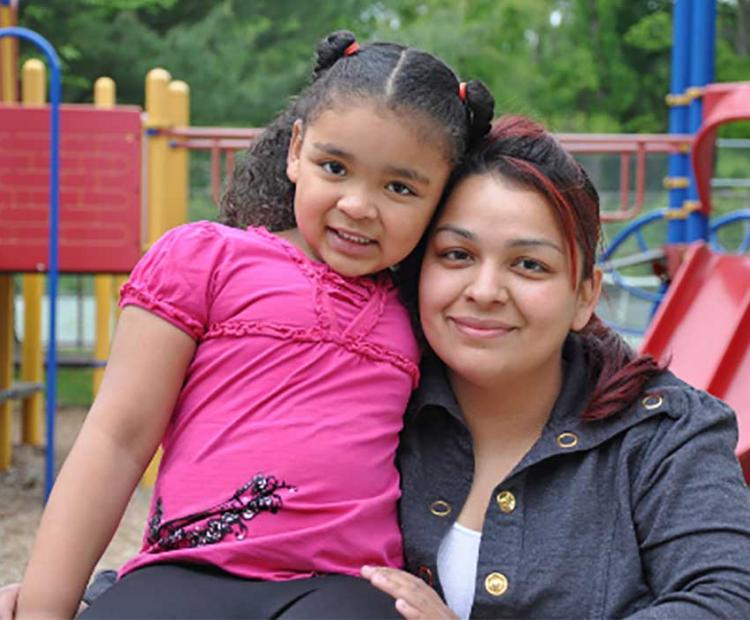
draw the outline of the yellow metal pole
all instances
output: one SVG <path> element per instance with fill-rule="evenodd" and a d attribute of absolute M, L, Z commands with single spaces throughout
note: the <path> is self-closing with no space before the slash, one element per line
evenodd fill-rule
<path fill-rule="evenodd" d="M 148 195 L 148 233 L 147 238 L 149 247 L 168 229 L 167 222 L 167 189 L 166 168 L 168 145 L 168 138 L 158 132 L 169 127 L 168 104 L 168 88 L 171 77 L 167 71 L 160 68 L 150 70 L 146 78 L 146 85 L 145 104 L 147 119 L 147 128 L 150 132 L 148 143 L 147 187 Z"/>
<path fill-rule="evenodd" d="M 168 157 L 168 138 L 157 132 L 169 126 L 168 105 L 168 87 L 172 77 L 165 69 L 155 68 L 147 73 L 145 91 L 146 127 L 149 133 L 147 150 L 148 154 L 147 175 L 147 216 L 148 226 L 147 243 L 149 247 L 168 229 L 167 216 L 166 166 Z M 144 473 L 142 481 L 145 486 L 154 486 L 161 456 L 160 450 L 154 457 Z"/>
<path fill-rule="evenodd" d="M 113 276 L 109 274 L 96 274 L 94 278 L 94 287 L 96 307 L 96 322 L 94 352 L 94 361 L 102 363 L 106 362 L 109 352 L 111 337 L 111 323 L 113 299 Z M 116 90 L 114 81 L 108 77 L 99 77 L 94 84 L 94 105 L 99 108 L 110 108 L 114 106 L 116 98 Z M 98 366 L 93 369 L 93 396 L 97 393 L 103 377 L 104 368 Z"/>
<path fill-rule="evenodd" d="M 0 390 L 10 388 L 13 381 L 13 280 L 11 275 L 3 275 L 0 279 Z M 12 456 L 12 421 L 11 400 L 0 403 L 0 472 L 10 468 Z"/>
<path fill-rule="evenodd" d="M 187 222 L 189 164 L 189 156 L 188 151 L 185 147 L 170 148 L 168 150 L 168 158 L 166 176 L 168 180 L 167 215 L 167 223 L 169 229 Z M 176 129 L 189 126 L 189 100 L 190 90 L 188 85 L 183 81 L 176 80 L 169 83 L 167 100 L 169 120 Z"/>
<path fill-rule="evenodd" d="M 12 274 L 0 274 L 0 390 L 10 388 L 13 381 L 13 352 L 14 334 L 13 330 L 14 310 L 14 290 Z M 18 47 L 17 40 L 12 37 L 5 37 L 0 40 L 0 102 L 13 103 L 18 102 L 17 77 L 17 53 Z M 12 458 L 12 421 L 11 400 L 0 403 L 0 471 L 9 469 Z M 0 27 L 12 27 L 16 25 L 16 14 L 13 6 L 0 5 Z"/>
<path fill-rule="evenodd" d="M 24 305 L 24 334 L 21 364 L 21 376 L 23 381 L 38 383 L 43 382 L 43 356 L 41 332 L 41 309 L 45 283 L 44 274 L 24 274 L 22 278 Z M 24 105 L 43 105 L 46 100 L 46 67 L 39 59 L 30 59 L 24 63 L 22 71 L 22 101 Z M 42 392 L 36 392 L 22 399 L 22 442 L 39 446 L 43 443 L 42 412 Z"/>
<path fill-rule="evenodd" d="M 3 37 L 0 41 L 0 101 L 7 103 L 18 101 L 18 40 L 13 37 Z M 0 5 L 0 28 L 5 28 L 17 26 L 17 17 L 15 7 L 12 3 L 11 5 Z"/>

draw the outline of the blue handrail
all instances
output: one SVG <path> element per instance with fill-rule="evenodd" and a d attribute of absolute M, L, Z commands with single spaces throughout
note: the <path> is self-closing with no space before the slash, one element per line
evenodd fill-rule
<path fill-rule="evenodd" d="M 723 252 L 729 252 L 719 243 L 718 236 L 718 232 L 722 227 L 727 226 L 739 221 L 744 221 L 748 223 L 745 233 L 739 247 L 731 252 L 734 254 L 745 254 L 750 248 L 750 209 L 742 209 L 727 214 L 711 221 L 709 229 L 709 237 L 711 248 L 716 251 Z"/>
<path fill-rule="evenodd" d="M 599 258 L 600 263 L 609 260 L 617 249 L 631 236 L 635 236 L 640 250 L 644 251 L 648 249 L 646 242 L 641 232 L 642 228 L 665 217 L 666 209 L 660 209 L 648 213 L 629 223 L 617 233 Z M 631 285 L 615 270 L 610 272 L 615 283 L 620 287 L 626 290 L 635 297 L 657 304 L 661 301 L 664 295 L 662 291 L 653 293 Z"/>
<path fill-rule="evenodd" d="M 20 27 L 0 28 L 0 37 L 14 37 L 30 41 L 44 53 L 50 67 L 50 173 L 49 190 L 50 194 L 49 237 L 48 291 L 49 303 L 49 326 L 46 389 L 46 436 L 47 436 L 44 497 L 46 501 L 51 491 L 55 476 L 54 446 L 57 376 L 56 307 L 58 284 L 59 188 L 59 109 L 61 97 L 61 65 L 56 51 L 44 37 L 28 29 Z"/>

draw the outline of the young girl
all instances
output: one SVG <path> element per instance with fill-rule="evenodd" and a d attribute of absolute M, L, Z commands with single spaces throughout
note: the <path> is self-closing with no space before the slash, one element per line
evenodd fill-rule
<path fill-rule="evenodd" d="M 382 615 L 368 582 L 354 578 L 363 563 L 400 566 L 402 550 L 396 512 L 400 484 L 394 457 L 405 405 L 418 377 L 418 348 L 388 272 L 414 248 L 433 214 L 450 171 L 472 141 L 487 131 L 493 110 L 492 98 L 480 83 L 459 84 L 453 72 L 434 56 L 399 45 L 379 43 L 360 47 L 349 32 L 331 34 L 320 44 L 312 83 L 253 146 L 222 205 L 225 225 L 203 222 L 181 226 L 162 237 L 139 262 L 122 291 L 122 311 L 104 382 L 48 502 L 22 586 L 18 609 L 19 617 L 71 617 L 94 565 L 111 538 L 131 494 L 159 443 L 164 450 L 141 552 L 120 571 L 120 581 L 86 613 L 92 617 L 300 617 Z"/>
<path fill-rule="evenodd" d="M 376 585 L 391 594 L 404 618 L 750 618 L 750 499 L 734 451 L 738 431 L 733 412 L 723 403 L 662 370 L 651 358 L 636 355 L 593 315 L 602 280 L 594 264 L 599 237 L 599 196 L 581 167 L 542 127 L 523 118 L 502 120 L 457 173 L 458 180 L 430 232 L 421 268 L 419 313 L 424 335 L 435 355 L 425 359 L 421 384 L 406 419 L 400 450 L 403 494 L 400 509 L 408 574 L 394 569 L 363 569 Z M 449 608 L 416 574 L 443 594 Z"/>

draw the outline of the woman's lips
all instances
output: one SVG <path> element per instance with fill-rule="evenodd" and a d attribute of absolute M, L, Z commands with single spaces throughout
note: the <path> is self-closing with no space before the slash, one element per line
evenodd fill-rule
<path fill-rule="evenodd" d="M 473 317 L 455 316 L 448 318 L 459 332 L 474 338 L 494 338 L 503 336 L 515 329 L 512 325 L 501 321 L 490 319 L 481 319 Z"/>

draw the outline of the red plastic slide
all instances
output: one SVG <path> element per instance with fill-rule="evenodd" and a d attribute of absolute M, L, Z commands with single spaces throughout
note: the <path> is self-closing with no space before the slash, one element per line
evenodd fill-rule
<path fill-rule="evenodd" d="M 709 392 L 729 403 L 737 413 L 740 432 L 737 453 L 742 465 L 746 480 L 750 483 L 750 256 L 718 254 L 713 252 L 703 243 L 699 242 L 690 246 L 645 336 L 641 349 L 659 359 L 671 354 L 672 358 L 670 368 L 678 376 L 693 385 Z"/>

